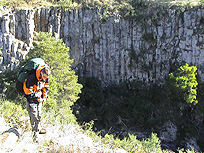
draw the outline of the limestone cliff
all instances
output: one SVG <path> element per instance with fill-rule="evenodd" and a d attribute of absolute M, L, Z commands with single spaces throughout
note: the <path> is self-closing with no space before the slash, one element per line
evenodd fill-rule
<path fill-rule="evenodd" d="M 18 64 L 18 60 L 24 57 L 32 45 L 34 31 L 52 32 L 54 36 L 58 39 L 62 38 L 65 43 L 70 49 L 70 55 L 74 60 L 73 67 L 78 74 L 84 76 L 94 76 L 106 82 L 110 82 L 128 79 L 128 80 L 139 79 L 149 82 L 163 82 L 171 69 L 175 66 L 185 63 L 189 63 L 198 67 L 198 74 L 203 74 L 204 54 L 204 32 L 203 28 L 204 22 L 204 8 L 195 7 L 187 9 L 183 11 L 179 11 L 174 9 L 160 8 L 152 10 L 149 8 L 131 18 L 124 18 L 120 16 L 118 12 L 112 12 L 110 17 L 106 18 L 103 10 L 91 9 L 85 9 L 65 10 L 56 8 L 33 10 L 22 10 L 14 12 L 1 9 L 0 14 L 0 24 L 1 28 L 0 33 L 0 46 L 2 53 L 0 59 L 1 69 L 9 68 L 13 68 Z"/>

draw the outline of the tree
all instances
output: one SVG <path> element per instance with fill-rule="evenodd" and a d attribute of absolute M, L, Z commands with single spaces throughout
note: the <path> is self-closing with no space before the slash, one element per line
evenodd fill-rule
<path fill-rule="evenodd" d="M 191 103 L 195 105 L 198 103 L 197 98 L 197 91 L 196 89 L 198 84 L 196 76 L 197 74 L 197 67 L 195 66 L 189 66 L 186 62 L 186 65 L 182 66 L 179 68 L 178 68 L 176 72 L 172 73 L 169 74 L 169 77 L 170 81 L 176 89 L 178 91 L 177 93 L 178 95 L 182 95 L 184 99 L 187 103 Z"/>

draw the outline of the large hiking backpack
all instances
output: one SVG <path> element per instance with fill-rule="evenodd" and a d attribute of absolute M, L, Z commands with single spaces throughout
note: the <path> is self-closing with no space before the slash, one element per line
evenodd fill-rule
<path fill-rule="evenodd" d="M 25 80 L 28 76 L 30 74 L 35 73 L 36 68 L 40 65 L 45 65 L 45 63 L 43 59 L 39 58 L 33 58 L 35 59 L 30 59 L 25 65 L 21 67 L 19 72 L 18 75 L 17 81 L 16 83 L 16 87 L 17 91 L 23 93 L 23 84 Z"/>

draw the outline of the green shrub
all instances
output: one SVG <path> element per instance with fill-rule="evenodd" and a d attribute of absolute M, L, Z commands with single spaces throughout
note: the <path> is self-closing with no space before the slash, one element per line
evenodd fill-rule
<path fill-rule="evenodd" d="M 24 109 L 25 107 L 25 101 L 23 95 L 24 94 L 20 94 L 17 92 L 15 84 L 16 82 L 18 71 L 17 69 L 12 70 L 8 69 L 9 70 L 2 71 L 2 73 L 0 75 L 0 91 L 2 99 L 5 99 L 11 101 L 15 101 L 15 103 L 21 105 Z"/>
<path fill-rule="evenodd" d="M 57 2 L 57 4 L 63 7 L 70 7 L 72 3 L 72 0 L 61 0 Z"/>
<path fill-rule="evenodd" d="M 17 72 L 16 70 L 12 70 L 8 69 L 8 70 L 3 71 L 0 76 L 1 86 L 0 85 L 1 93 L 3 96 L 4 97 L 5 97 L 11 100 L 16 99 L 17 93 L 15 89 L 15 84 L 17 77 Z"/>
<path fill-rule="evenodd" d="M 169 74 L 169 78 L 171 83 L 175 88 L 174 88 L 177 92 L 176 96 L 177 95 L 182 95 L 184 99 L 187 103 L 191 103 L 195 105 L 198 103 L 197 98 L 196 100 L 197 92 L 197 86 L 198 84 L 196 76 L 197 74 L 197 67 L 195 66 L 189 66 L 186 62 L 186 65 L 179 68 L 178 68 L 176 72 L 172 73 Z"/>
<path fill-rule="evenodd" d="M 162 153 L 162 152 L 160 144 L 161 143 L 159 139 L 156 134 L 152 133 L 151 137 L 143 140 L 141 141 L 137 139 L 137 136 L 130 134 L 129 133 L 128 137 L 121 140 L 117 138 L 113 138 L 115 137 L 112 135 L 106 134 L 104 138 L 102 138 L 102 142 L 106 144 L 108 144 L 114 148 L 122 148 L 129 152 L 138 152 L 147 153 L 151 152 L 158 153 Z"/>
<path fill-rule="evenodd" d="M 0 6 L 4 5 L 6 2 L 6 0 L 0 0 Z"/>
<path fill-rule="evenodd" d="M 160 145 L 161 142 L 157 136 L 157 134 L 152 133 L 151 137 L 146 139 L 146 140 L 141 141 L 142 147 L 143 152 L 142 150 L 142 152 L 148 153 L 151 152 L 158 153 L 162 153 L 162 151 Z"/>
<path fill-rule="evenodd" d="M 178 149 L 178 153 L 196 153 L 196 151 L 188 149 L 186 150 L 182 149 Z"/>
<path fill-rule="evenodd" d="M 28 128 L 28 124 L 24 123 L 26 121 L 21 119 L 22 116 L 28 116 L 28 114 L 26 110 L 21 107 L 21 106 L 9 101 L 2 101 L 1 99 L 0 112 L 1 116 L 3 116 L 6 122 L 13 126 L 17 126 L 26 129 L 24 128 Z"/>

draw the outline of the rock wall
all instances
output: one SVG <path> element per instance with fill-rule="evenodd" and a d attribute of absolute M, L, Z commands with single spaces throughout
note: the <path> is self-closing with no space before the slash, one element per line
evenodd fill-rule
<path fill-rule="evenodd" d="M 35 21 L 26 14 L 18 16 L 18 14 L 14 13 L 13 14 L 11 10 L 6 10 L 2 8 L 0 8 L 0 28 L 1 26 L 0 33 L 0 70 L 10 69 L 14 69 L 18 64 L 21 59 L 25 57 L 25 56 L 29 51 L 32 43 L 33 37 L 33 35 L 32 24 L 28 24 L 33 22 Z M 23 11 L 26 12 L 28 11 Z"/>
<path fill-rule="evenodd" d="M 105 82 L 118 82 L 126 79 L 130 80 L 139 79 L 148 82 L 155 82 L 159 83 L 164 81 L 171 70 L 176 68 L 182 64 L 186 63 L 197 66 L 199 75 L 203 75 L 204 55 L 204 8 L 190 8 L 183 11 L 163 8 L 153 9 L 150 8 L 142 11 L 132 18 L 122 18 L 118 12 L 108 12 L 112 15 L 107 18 L 107 13 L 102 10 L 79 9 L 71 10 L 64 10 L 55 8 L 35 10 L 22 10 L 12 13 L 11 11 L 5 12 L 1 11 L 1 16 L 0 46 L 2 53 L 0 60 L 2 66 L 11 68 L 12 64 L 17 65 L 19 59 L 23 58 L 32 46 L 33 36 L 33 31 L 51 32 L 58 39 L 62 38 L 65 43 L 70 49 L 70 57 L 74 59 L 73 67 L 77 73 L 82 76 L 92 76 L 97 77 Z"/>

